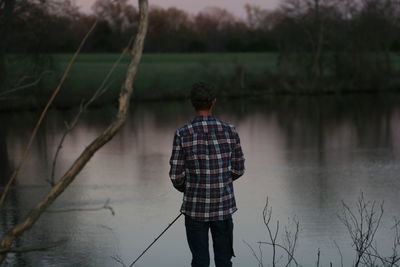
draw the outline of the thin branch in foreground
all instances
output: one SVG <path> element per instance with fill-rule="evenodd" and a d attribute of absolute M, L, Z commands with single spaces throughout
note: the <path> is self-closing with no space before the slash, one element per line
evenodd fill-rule
<path fill-rule="evenodd" d="M 394 218 L 395 222 L 394 226 L 390 229 L 395 229 L 399 227 L 400 227 L 400 220 L 396 218 Z"/>
<path fill-rule="evenodd" d="M 256 253 L 252 246 L 244 240 L 241 241 L 244 242 L 249 248 L 251 250 L 254 257 L 257 261 L 258 262 L 258 266 L 260 267 L 264 267 L 262 257 L 259 258 Z"/>
<path fill-rule="evenodd" d="M 114 255 L 116 256 L 111 256 L 112 259 L 124 267 L 128 267 L 127 266 L 119 255 Z"/>
<path fill-rule="evenodd" d="M 285 265 L 286 267 L 290 266 L 293 261 L 296 266 L 300 266 L 294 256 L 295 249 L 297 245 L 299 229 L 299 223 L 297 219 L 293 217 L 293 221 L 295 226 L 294 233 L 292 233 L 286 225 L 284 228 L 283 242 L 286 243 L 286 246 L 279 243 L 277 239 L 279 234 L 280 226 L 279 220 L 276 221 L 276 225 L 274 229 L 271 228 L 272 212 L 272 207 L 269 206 L 269 199 L 267 196 L 266 200 L 262 215 L 263 222 L 267 230 L 269 241 L 258 241 L 259 249 L 259 257 L 250 244 L 243 241 L 250 249 L 253 255 L 257 261 L 260 267 L 264 267 L 261 245 L 268 245 L 272 247 L 272 257 L 271 262 L 273 267 L 277 266 L 277 265 L 283 258 L 286 253 L 287 257 L 287 261 Z M 277 249 L 281 249 L 284 253 L 277 254 Z M 277 259 L 278 255 L 280 257 Z"/>
<path fill-rule="evenodd" d="M 335 240 L 333 241 L 335 245 L 335 246 L 337 249 L 340 256 L 341 267 L 345 266 L 343 264 L 343 255 L 339 246 Z"/>
<path fill-rule="evenodd" d="M 371 254 L 371 249 L 373 249 L 373 244 L 375 236 L 380 224 L 384 212 L 383 205 L 383 201 L 380 205 L 380 210 L 376 212 L 376 201 L 366 201 L 362 192 L 356 203 L 356 212 L 353 211 L 347 204 L 342 201 L 342 213 L 338 216 L 347 229 L 348 232 L 352 240 L 353 245 L 356 251 L 356 257 L 354 266 L 356 267 L 366 261 L 370 261 L 374 259 L 368 258 Z"/>
<path fill-rule="evenodd" d="M 26 231 L 32 227 L 41 216 L 66 189 L 71 184 L 93 156 L 94 154 L 114 137 L 124 124 L 129 110 L 130 99 L 133 92 L 133 85 L 137 72 L 139 64 L 141 60 L 143 48 L 148 26 L 148 0 L 138 0 L 139 4 L 139 25 L 134 46 L 132 50 L 132 58 L 128 68 L 125 80 L 120 92 L 118 112 L 114 121 L 96 138 L 86 147 L 63 176 L 48 192 L 37 206 L 33 208 L 25 219 L 20 223 L 12 228 L 3 238 L 0 245 L 5 248 L 10 248 L 15 240 Z M 7 253 L 0 253 L 0 265 L 6 257 Z"/>
<path fill-rule="evenodd" d="M 110 199 L 108 199 L 104 205 L 100 207 L 96 208 L 72 208 L 68 209 L 52 210 L 47 210 L 46 213 L 58 213 L 73 212 L 92 211 L 108 210 L 111 212 L 112 216 L 115 216 L 115 212 L 112 206 L 109 205 Z"/>
<path fill-rule="evenodd" d="M 269 198 L 267 197 L 266 199 L 266 203 L 263 210 L 263 218 L 264 224 L 266 227 L 271 241 L 272 251 L 273 249 L 272 256 L 272 266 L 275 267 L 276 265 L 276 245 L 277 235 L 279 231 L 279 220 L 277 220 L 275 231 L 274 235 L 270 226 L 270 223 L 272 215 L 272 207 L 269 207 Z"/>
<path fill-rule="evenodd" d="M 291 260 L 295 262 L 296 266 L 299 266 L 299 264 L 295 258 L 294 255 L 292 255 L 288 249 L 282 245 L 281 245 L 277 243 L 275 243 L 275 246 L 282 249 L 283 250 L 288 254 Z M 271 245 L 272 247 L 273 243 L 262 241 L 264 242 L 259 241 L 258 243 L 266 245 Z"/>
<path fill-rule="evenodd" d="M 261 245 L 260 243 L 258 247 L 260 256 L 260 261 L 263 262 L 263 256 L 262 243 Z"/>
<path fill-rule="evenodd" d="M 54 101 L 56 97 L 60 91 L 65 81 L 71 70 L 74 63 L 82 48 L 86 42 L 89 36 L 93 31 L 96 27 L 98 23 L 97 19 L 84 37 L 81 42 L 77 50 L 74 54 L 67 66 L 67 67 L 58 85 L 53 92 L 50 98 L 42 112 L 37 122 L 31 135 L 27 145 L 20 160 L 8 181 L 1 195 L 0 200 L 0 206 L 2 206 L 9 191 L 12 184 L 16 178 L 23 164 L 27 158 L 31 149 L 34 140 L 42 123 L 45 118 L 50 107 Z"/>
<path fill-rule="evenodd" d="M 400 234 L 398 221 L 396 217 L 394 219 L 395 223 L 394 228 L 392 226 L 392 230 L 394 231 L 392 250 L 391 254 L 388 256 L 382 256 L 378 250 L 377 245 L 372 246 L 364 253 L 369 257 L 366 259 L 374 258 L 375 261 L 378 260 L 382 263 L 382 266 L 388 267 L 399 266 L 400 257 L 399 253 L 400 253 L 399 249 L 400 243 Z"/>
<path fill-rule="evenodd" d="M 286 247 L 287 249 L 290 253 L 290 255 L 288 253 L 288 261 L 286 265 L 286 267 L 289 267 L 293 259 L 293 256 L 289 256 L 292 255 L 294 255 L 295 249 L 297 244 L 299 231 L 299 222 L 295 216 L 293 219 L 293 222 L 295 226 L 295 230 L 294 235 L 292 233 L 288 228 L 286 225 L 284 228 L 285 230 L 284 235 L 284 243 L 286 243 Z"/>
<path fill-rule="evenodd" d="M 53 71 L 43 71 L 36 80 L 30 83 L 22 85 L 18 85 L 15 87 L 8 90 L 6 90 L 0 93 L 0 99 L 4 99 L 5 98 L 4 96 L 26 89 L 32 87 L 36 85 L 42 80 L 44 76 L 53 74 Z"/>
<path fill-rule="evenodd" d="M 66 129 L 63 134 L 61 138 L 55 153 L 55 155 L 52 162 L 52 166 L 50 179 L 46 179 L 46 181 L 52 186 L 56 185 L 55 184 L 55 173 L 57 161 L 60 152 L 63 146 L 64 141 L 67 136 L 72 130 L 76 125 L 80 117 L 84 111 L 84 107 L 83 103 L 81 103 L 78 114 L 76 115 L 71 124 L 69 124 L 65 122 Z"/>
<path fill-rule="evenodd" d="M 24 253 L 41 251 L 45 251 L 59 246 L 67 241 L 68 240 L 61 240 L 51 245 L 44 246 L 26 247 L 17 248 L 17 247 L 4 248 L 0 247 L 0 254 L 7 253 L 13 253 L 17 254 Z"/>
<path fill-rule="evenodd" d="M 79 121 L 81 117 L 87 110 L 90 105 L 110 88 L 105 86 L 107 82 L 116 68 L 120 63 L 124 55 L 123 51 L 118 58 L 114 63 L 112 67 L 103 80 L 101 84 L 97 89 L 89 100 L 85 104 L 81 103 L 78 113 L 75 116 L 71 123 L 65 122 L 66 128 L 60 140 L 53 159 L 50 179 L 45 180 L 53 187 L 55 183 L 55 174 L 58 157 L 63 147 L 64 142 L 69 133 L 75 128 Z M 132 36 L 129 41 L 127 47 L 129 48 L 132 44 L 134 37 Z"/>
<path fill-rule="evenodd" d="M 319 267 L 320 265 L 320 248 L 318 248 L 317 255 L 317 261 L 316 266 Z"/>

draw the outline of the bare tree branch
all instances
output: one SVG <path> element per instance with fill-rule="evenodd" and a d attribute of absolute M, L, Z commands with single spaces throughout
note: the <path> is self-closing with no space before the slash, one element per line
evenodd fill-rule
<path fill-rule="evenodd" d="M 83 113 L 84 112 L 84 108 L 83 103 L 81 103 L 78 114 L 76 115 L 71 124 L 69 124 L 65 122 L 66 129 L 63 134 L 61 138 L 54 157 L 52 164 L 51 174 L 50 179 L 46 179 L 46 181 L 52 186 L 56 185 L 55 184 L 55 173 L 58 156 L 63 146 L 64 141 L 67 136 L 72 130 L 76 125 L 80 117 Z"/>
<path fill-rule="evenodd" d="M 266 201 L 266 203 L 264 207 L 263 214 L 263 220 L 268 232 L 272 247 L 273 252 L 272 259 L 272 266 L 275 267 L 276 265 L 276 244 L 277 234 L 279 230 L 279 221 L 277 221 L 277 225 L 276 227 L 275 234 L 273 234 L 271 228 L 269 224 L 270 224 L 272 213 L 272 206 L 270 209 L 269 204 L 269 200 L 267 196 Z"/>
<path fill-rule="evenodd" d="M 56 247 L 66 242 L 68 240 L 61 240 L 51 245 L 44 246 L 28 247 L 23 247 L 19 248 L 15 247 L 5 248 L 0 247 L 0 254 L 7 253 L 17 253 L 15 254 L 24 253 L 41 251 L 45 251 Z"/>
<path fill-rule="evenodd" d="M 345 266 L 343 264 L 343 255 L 339 246 L 335 240 L 334 243 L 337 249 L 340 256 L 341 266 L 341 267 Z"/>
<path fill-rule="evenodd" d="M 112 259 L 124 267 L 128 267 L 127 266 L 119 255 L 115 255 L 117 256 L 111 256 Z"/>
<path fill-rule="evenodd" d="M 399 226 L 397 218 L 394 218 L 395 223 L 393 228 L 392 226 L 392 228 L 394 232 L 392 251 L 391 255 L 387 256 L 382 256 L 379 252 L 376 244 L 368 249 L 365 254 L 368 256 L 367 260 L 371 260 L 369 259 L 372 258 L 376 261 L 377 258 L 380 262 L 381 262 L 383 266 L 388 267 L 399 266 L 398 262 L 400 261 L 399 249 L 400 243 L 400 235 Z"/>
<path fill-rule="evenodd" d="M 22 85 L 18 85 L 15 87 L 8 90 L 6 90 L 0 93 L 0 99 L 4 99 L 4 96 L 29 88 L 38 84 L 44 77 L 44 76 L 53 74 L 53 71 L 43 71 L 38 77 L 36 80 L 30 83 Z M 26 77 L 22 77 L 25 79 L 26 79 Z M 22 82 L 17 82 L 20 83 Z"/>
<path fill-rule="evenodd" d="M 268 245 L 272 246 L 272 266 L 276 266 L 282 259 L 284 255 L 281 253 L 279 259 L 277 259 L 277 248 L 282 249 L 287 255 L 287 262 L 285 266 L 289 266 L 293 261 L 298 267 L 299 265 L 297 261 L 294 256 L 295 247 L 296 247 L 298 239 L 299 227 L 299 223 L 295 217 L 293 220 L 295 227 L 294 234 L 285 226 L 284 238 L 284 242 L 286 242 L 287 247 L 277 242 L 277 240 L 280 228 L 279 220 L 276 221 L 276 225 L 274 231 L 271 227 L 272 211 L 272 207 L 269 206 L 269 199 L 267 196 L 265 205 L 262 213 L 264 225 L 266 226 L 270 242 L 259 241 L 259 257 L 253 248 L 247 243 L 243 241 L 251 250 L 253 255 L 256 259 L 259 265 L 259 266 L 263 267 L 263 256 L 262 252 L 261 245 Z"/>
<path fill-rule="evenodd" d="M 356 203 L 356 213 L 354 213 L 352 209 L 342 201 L 342 213 L 338 216 L 347 229 L 348 233 L 349 233 L 356 251 L 355 267 L 359 266 L 362 261 L 369 261 L 373 260 L 364 257 L 371 255 L 370 250 L 374 241 L 375 235 L 380 225 L 384 210 L 382 201 L 379 212 L 376 211 L 376 202 L 366 201 L 362 192 Z"/>
<path fill-rule="evenodd" d="M 262 257 L 259 258 L 256 253 L 254 249 L 253 249 L 251 245 L 244 240 L 241 241 L 244 242 L 249 248 L 251 250 L 254 257 L 257 261 L 258 262 L 258 266 L 260 267 L 264 267 Z M 258 243 L 261 245 L 261 242 Z"/>
<path fill-rule="evenodd" d="M 101 147 L 111 140 L 123 125 L 126 119 L 128 111 L 131 96 L 133 92 L 133 84 L 136 77 L 138 66 L 140 62 L 142 54 L 144 42 L 148 26 L 148 0 L 139 0 L 140 15 L 138 32 L 136 38 L 132 51 L 132 58 L 127 71 L 125 82 L 121 89 L 119 100 L 119 107 L 116 119 L 90 144 L 84 150 L 81 154 L 75 161 L 70 168 L 57 183 L 49 191 L 42 201 L 34 208 L 30 212 L 23 222 L 19 223 L 4 236 L 0 244 L 3 247 L 7 249 L 10 248 L 16 238 L 32 227 L 40 217 L 65 189 L 69 186 L 91 158 Z M 0 264 L 5 258 L 7 253 L 0 253 Z"/>
<path fill-rule="evenodd" d="M 0 206 L 2 206 L 9 191 L 12 184 L 16 178 L 23 164 L 28 156 L 32 146 L 33 142 L 42 123 L 46 116 L 48 110 L 54 101 L 54 100 L 60 91 L 73 65 L 83 46 L 86 42 L 89 36 L 93 31 L 97 25 L 98 21 L 97 19 L 84 37 L 81 42 L 77 50 L 71 59 L 58 85 L 52 94 L 49 100 L 41 114 L 39 118 L 31 135 L 27 145 L 20 160 L 8 181 L 1 195 L 0 200 Z"/>
<path fill-rule="evenodd" d="M 262 244 L 259 243 L 258 250 L 259 248 L 260 261 L 263 262 L 263 257 Z"/>
<path fill-rule="evenodd" d="M 293 218 L 293 222 L 295 225 L 295 229 L 294 236 L 292 236 L 292 232 L 289 230 L 287 226 L 285 226 L 284 238 L 284 242 L 286 243 L 287 250 L 290 252 L 290 256 L 288 253 L 288 261 L 286 265 L 286 267 L 290 266 L 291 262 L 292 262 L 294 253 L 297 243 L 298 239 L 299 227 L 299 220 L 298 222 L 297 218 Z"/>
<path fill-rule="evenodd" d="M 59 213 L 74 212 L 93 211 L 108 210 L 111 212 L 112 216 L 115 216 L 115 211 L 113 207 L 109 205 L 110 201 L 110 199 L 107 199 L 107 200 L 103 206 L 94 208 L 70 208 L 62 209 L 56 210 L 58 209 L 51 210 L 47 210 L 44 212 L 49 213 Z M 15 209 L 1 209 L 2 211 L 7 212 L 14 212 L 17 210 Z"/>
<path fill-rule="evenodd" d="M 45 180 L 53 187 L 55 183 L 55 174 L 58 157 L 63 147 L 64 142 L 69 133 L 75 128 L 83 114 L 94 101 L 103 94 L 105 93 L 108 88 L 106 85 L 107 82 L 118 65 L 121 61 L 124 55 L 123 51 L 118 58 L 114 63 L 112 67 L 103 80 L 101 84 L 97 90 L 96 90 L 92 96 L 85 104 L 81 103 L 80 107 L 78 112 L 70 123 L 65 123 L 66 128 L 60 140 L 53 159 L 50 179 Z M 134 39 L 134 36 L 132 36 L 128 43 L 127 48 L 130 48 Z"/>
<path fill-rule="evenodd" d="M 111 212 L 112 216 L 115 216 L 115 212 L 112 206 L 109 205 L 110 199 L 108 199 L 104 205 L 100 207 L 96 208 L 72 208 L 68 209 L 52 210 L 47 210 L 46 213 L 57 213 L 74 212 L 91 211 L 95 211 L 104 210 L 102 209 L 108 210 Z"/>
<path fill-rule="evenodd" d="M 292 255 L 290 251 L 285 247 L 284 246 L 277 243 L 275 243 L 275 246 L 282 249 L 283 250 L 288 254 L 291 260 L 295 262 L 296 266 L 299 266 L 299 264 L 295 258 L 294 255 Z M 269 242 L 267 242 L 263 241 L 262 243 L 261 241 L 257 243 L 268 245 L 271 245 L 272 247 L 273 243 Z"/>

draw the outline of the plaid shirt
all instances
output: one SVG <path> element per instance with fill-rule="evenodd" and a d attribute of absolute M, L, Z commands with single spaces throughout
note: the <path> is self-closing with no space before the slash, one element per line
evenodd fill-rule
<path fill-rule="evenodd" d="M 237 210 L 234 196 L 233 185 L 233 181 L 243 175 L 244 171 L 244 160 L 239 137 L 234 127 L 226 123 L 217 120 L 211 116 L 199 116 L 194 118 L 191 122 L 176 131 L 174 138 L 172 155 L 170 161 L 171 168 L 169 174 L 174 187 L 178 190 L 184 193 L 181 212 L 197 221 L 213 221 L 224 220 Z"/>

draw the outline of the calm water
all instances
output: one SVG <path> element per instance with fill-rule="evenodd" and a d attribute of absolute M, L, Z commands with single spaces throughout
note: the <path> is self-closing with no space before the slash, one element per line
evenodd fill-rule
<path fill-rule="evenodd" d="M 369 200 L 385 201 L 385 216 L 377 237 L 381 250 L 388 252 L 392 236 L 390 228 L 393 224 L 392 217 L 400 215 L 400 165 L 400 97 L 356 96 L 341 98 L 288 98 L 260 101 L 237 101 L 230 103 L 220 103 L 215 112 L 217 117 L 237 126 L 246 158 L 246 174 L 234 184 L 239 211 L 234 215 L 235 229 L 235 266 L 259 266 L 244 241 L 258 249 L 257 242 L 268 240 L 261 216 L 265 198 L 269 197 L 273 210 L 273 220 L 279 219 L 282 226 L 287 223 L 289 217 L 296 216 L 300 222 L 299 242 L 295 255 L 302 266 L 314 266 L 320 248 L 322 266 L 340 266 L 340 257 L 333 241 L 338 243 L 344 256 L 345 266 L 350 264 L 353 256 L 349 236 L 337 216 L 341 209 L 341 200 L 352 205 L 362 191 Z M 52 250 L 8 257 L 9 266 L 120 266 L 110 257 L 118 255 L 127 263 L 131 262 L 178 213 L 182 195 L 171 187 L 168 175 L 168 163 L 174 130 L 192 118 L 191 109 L 185 103 L 147 103 L 134 106 L 123 130 L 93 158 L 71 186 L 54 204 L 53 209 L 102 206 L 108 198 L 116 213 L 114 217 L 108 210 L 49 214 L 44 215 L 35 227 L 18 241 L 18 246 L 39 245 L 66 239 L 63 244 Z M 72 118 L 74 111 L 52 111 L 40 133 L 30 156 L 19 176 L 17 185 L 10 196 L 5 209 L 0 211 L 0 234 L 22 219 L 49 188 L 45 180 L 50 177 L 52 159 L 64 127 L 64 122 Z M 0 183 L 4 184 L 5 178 L 15 165 L 22 152 L 38 114 L 26 112 L 0 115 L 1 128 L 0 135 Z M 60 157 L 56 173 L 60 176 L 83 149 L 112 119 L 115 108 L 90 110 L 67 139 Z M 179 220 L 136 266 L 189 266 L 190 254 L 185 240 L 183 220 Z M 269 264 L 269 247 L 264 247 L 264 263 Z"/>

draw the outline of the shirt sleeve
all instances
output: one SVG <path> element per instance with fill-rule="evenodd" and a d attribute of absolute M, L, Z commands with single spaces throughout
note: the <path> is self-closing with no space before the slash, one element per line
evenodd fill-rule
<path fill-rule="evenodd" d="M 235 132 L 234 131 L 235 138 L 236 140 L 234 149 L 232 154 L 231 163 L 231 172 L 233 181 L 237 179 L 243 175 L 244 173 L 245 168 L 244 163 L 245 161 L 241 146 L 239 135 Z"/>
<path fill-rule="evenodd" d="M 181 136 L 180 138 L 178 130 L 175 134 L 173 144 L 172 154 L 170 160 L 170 170 L 169 175 L 173 185 L 178 191 L 183 192 L 184 192 L 186 183 L 185 172 L 185 158 L 181 143 Z"/>

